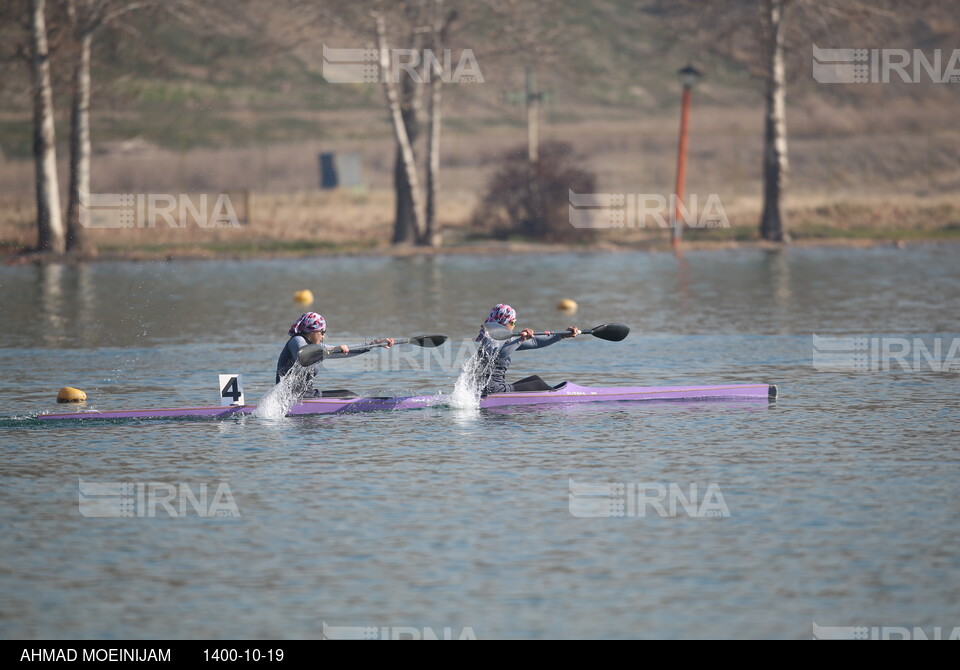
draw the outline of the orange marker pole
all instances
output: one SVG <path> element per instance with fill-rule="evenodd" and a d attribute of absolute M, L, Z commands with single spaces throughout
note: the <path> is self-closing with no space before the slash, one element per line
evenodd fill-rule
<path fill-rule="evenodd" d="M 680 209 L 684 193 L 684 187 L 686 167 L 687 145 L 688 128 L 691 99 L 691 86 L 685 85 L 683 89 L 681 112 L 681 118 L 676 186 L 676 199 L 671 240 L 672 246 L 675 251 L 679 251 L 679 247 L 682 235 L 682 229 Z"/>

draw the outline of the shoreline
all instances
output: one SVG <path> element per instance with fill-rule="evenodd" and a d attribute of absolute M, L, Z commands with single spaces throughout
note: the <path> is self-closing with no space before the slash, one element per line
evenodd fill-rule
<path fill-rule="evenodd" d="M 109 262 L 155 262 L 227 260 L 238 261 L 273 259 L 298 259 L 344 257 L 406 258 L 431 256 L 558 254 L 579 253 L 592 254 L 615 253 L 674 253 L 668 239 L 623 243 L 601 242 L 586 245 L 555 243 L 511 241 L 492 241 L 472 243 L 458 243 L 436 247 L 406 246 L 324 245 L 311 249 L 285 250 L 255 248 L 242 251 L 226 251 L 201 245 L 156 251 L 135 248 L 104 251 L 94 254 L 72 253 L 57 254 L 25 250 L 10 252 L 0 251 L 0 263 L 7 266 Z M 888 248 L 905 249 L 909 247 L 936 245 L 952 245 L 960 243 L 960 236 L 948 235 L 912 236 L 905 230 L 903 236 L 846 237 L 804 237 L 781 243 L 758 240 L 689 240 L 682 243 L 682 252 L 749 250 L 784 251 L 794 248 L 838 248 L 863 249 Z"/>
<path fill-rule="evenodd" d="M 257 196 L 248 217 L 239 227 L 211 228 L 195 226 L 141 226 L 110 230 L 94 228 L 86 236 L 96 250 L 94 254 L 72 253 L 58 255 L 33 251 L 37 238 L 33 212 L 25 205 L 20 209 L 0 203 L 0 264 L 9 265 L 105 261 L 149 262 L 183 260 L 246 260 L 284 258 L 378 257 L 389 258 L 470 255 L 589 253 L 673 253 L 668 230 L 661 224 L 657 227 L 627 225 L 592 231 L 598 234 L 578 238 L 554 231 L 564 242 L 546 242 L 515 236 L 495 236 L 472 223 L 473 201 L 464 193 L 451 193 L 438 228 L 445 243 L 438 247 L 391 246 L 393 193 L 384 191 L 359 194 L 345 192 Z M 960 210 L 955 199 L 943 197 L 932 199 L 918 196 L 890 197 L 883 200 L 822 200 L 807 195 L 786 210 L 788 243 L 774 243 L 759 239 L 759 202 L 735 199 L 726 209 L 724 227 L 684 227 L 682 249 L 686 252 L 755 249 L 772 250 L 817 247 L 871 248 L 889 246 L 900 248 L 922 244 L 947 244 L 960 241 Z"/>

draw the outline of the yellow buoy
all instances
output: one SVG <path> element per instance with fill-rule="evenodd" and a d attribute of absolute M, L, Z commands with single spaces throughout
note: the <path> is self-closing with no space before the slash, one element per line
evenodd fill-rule
<path fill-rule="evenodd" d="M 86 398 L 85 392 L 79 389 L 71 387 L 64 387 L 59 390 L 57 397 L 57 402 L 61 403 L 72 402 L 85 402 Z"/>
<path fill-rule="evenodd" d="M 294 301 L 299 304 L 304 305 L 308 305 L 314 302 L 314 298 L 313 293 L 309 290 L 305 289 L 294 292 Z"/>
<path fill-rule="evenodd" d="M 574 301 L 570 299 L 563 299 L 558 302 L 557 306 L 557 310 L 565 313 L 572 314 L 576 312 L 578 308 L 578 304 Z"/>

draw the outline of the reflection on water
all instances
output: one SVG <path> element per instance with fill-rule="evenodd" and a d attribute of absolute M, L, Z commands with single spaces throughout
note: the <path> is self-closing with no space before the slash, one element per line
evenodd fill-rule
<path fill-rule="evenodd" d="M 680 264 L 671 254 L 571 254 L 497 257 L 341 258 L 239 262 L 105 263 L 81 266 L 0 267 L 0 445 L 3 449 L 0 634 L 8 638 L 319 638 L 323 625 L 473 628 L 478 637 L 810 637 L 813 621 L 822 626 L 892 625 L 953 627 L 960 621 L 960 535 L 950 503 L 960 477 L 955 418 L 956 373 L 915 370 L 871 373 L 819 372 L 811 365 L 811 335 L 960 338 L 960 268 L 952 246 L 905 249 L 688 252 Z M 590 386 L 770 382 L 781 386 L 777 402 L 612 403 L 470 411 L 441 405 L 412 411 L 273 419 L 242 416 L 223 421 L 133 421 L 54 426 L 28 417 L 63 408 L 52 401 L 60 385 L 82 387 L 94 409 L 217 405 L 219 373 L 243 373 L 246 395 L 255 403 L 272 388 L 277 354 L 301 308 L 290 299 L 301 288 L 311 288 L 327 321 L 329 344 L 439 332 L 451 335 L 449 355 L 412 356 L 400 347 L 359 357 L 378 364 L 323 366 L 317 387 L 451 394 L 464 357 L 453 348 L 472 340 L 491 305 L 505 301 L 518 309 L 521 323 L 547 331 L 570 325 L 554 308 L 561 297 L 579 302 L 575 324 L 627 323 L 632 334 L 619 344 L 585 337 L 514 356 L 509 380 L 531 375 Z M 85 518 L 78 513 L 78 482 L 229 483 L 242 518 Z M 730 518 L 576 517 L 569 510 L 569 480 L 719 486 Z"/>
<path fill-rule="evenodd" d="M 784 321 L 786 316 L 793 310 L 790 277 L 790 264 L 786 253 L 781 250 L 774 250 L 766 253 L 765 257 L 769 264 L 769 272 L 774 299 L 778 312 L 778 321 Z M 781 329 L 779 334 L 788 334 Z"/>
<path fill-rule="evenodd" d="M 23 300 L 22 307 L 13 305 L 13 295 L 7 296 L 11 299 L 10 312 L 23 308 L 40 311 L 35 320 L 37 330 L 31 331 L 46 347 L 78 346 L 96 346 L 96 341 L 91 332 L 95 326 L 96 310 L 96 299 L 91 267 L 87 265 L 41 264 L 26 269 L 36 274 L 36 293 L 28 291 L 17 296 Z"/>
<path fill-rule="evenodd" d="M 44 328 L 38 333 L 44 345 L 51 347 L 58 345 L 66 341 L 66 328 L 67 320 L 63 312 L 63 283 L 65 268 L 62 264 L 46 264 L 37 267 L 40 296 L 40 304 L 42 312 Z"/>

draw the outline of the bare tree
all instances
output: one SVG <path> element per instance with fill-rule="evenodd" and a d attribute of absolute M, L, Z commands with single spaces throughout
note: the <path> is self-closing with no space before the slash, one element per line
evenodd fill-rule
<path fill-rule="evenodd" d="M 29 0 L 29 44 L 26 54 L 29 58 L 33 95 L 33 149 L 35 162 L 38 239 L 38 250 L 62 254 L 65 250 L 65 237 L 61 209 L 56 159 L 54 113 L 49 61 L 50 57 L 45 12 L 45 0 Z"/>
<path fill-rule="evenodd" d="M 377 11 L 374 15 L 382 76 L 382 84 L 390 114 L 397 150 L 396 181 L 397 203 L 394 244 L 404 244 L 413 241 L 419 242 L 423 237 L 425 228 L 422 198 L 413 146 L 416 136 L 417 125 L 415 115 L 419 104 L 411 101 L 417 95 L 409 76 L 396 83 L 390 74 L 392 68 L 391 53 L 386 33 L 386 20 L 382 11 Z M 409 103 L 404 110 L 398 85 L 402 85 L 405 93 L 404 98 Z M 408 222 L 407 216 L 412 217 L 412 232 Z"/>
<path fill-rule="evenodd" d="M 442 90 L 444 73 L 441 55 L 447 43 L 451 26 L 457 15 L 456 11 L 445 13 L 443 0 L 419 0 L 406 5 L 408 44 L 418 54 L 426 42 L 432 52 L 421 56 L 419 82 L 407 75 L 399 82 L 392 81 L 392 76 L 383 77 L 385 93 L 398 142 L 395 181 L 397 195 L 393 244 L 408 244 L 412 242 L 422 246 L 440 246 L 442 239 L 436 222 L 440 184 L 440 143 L 442 123 Z M 427 132 L 424 211 L 420 211 L 420 203 L 424 197 L 417 192 L 416 140 L 420 132 L 419 113 L 423 108 L 425 95 L 427 99 Z M 392 67 L 390 52 L 385 50 L 383 39 L 379 39 L 382 70 L 391 74 L 397 69 Z M 399 131 L 393 106 L 398 82 L 400 114 L 406 133 L 406 146 Z M 377 14 L 378 26 L 378 38 L 382 38 L 383 12 Z"/>
<path fill-rule="evenodd" d="M 356 0 L 348 4 L 334 0 L 289 0 L 302 16 L 311 16 L 314 20 L 288 32 L 297 46 L 289 51 L 296 53 L 302 45 L 335 31 L 341 35 L 349 35 L 359 43 L 378 49 L 381 87 L 396 146 L 394 167 L 395 211 L 392 242 L 397 245 L 414 245 L 435 246 L 441 243 L 437 222 L 440 184 L 443 83 L 450 73 L 444 72 L 445 60 L 441 55 L 447 47 L 451 25 L 460 11 L 448 10 L 444 0 Z M 426 127 L 426 150 L 418 153 L 418 142 Z M 409 54 L 418 54 L 420 63 L 397 60 L 410 58 Z M 424 170 L 419 166 L 424 153 L 426 157 Z M 314 34 L 308 34 L 307 24 L 314 26 Z M 436 60 L 423 51 L 427 46 Z"/>
<path fill-rule="evenodd" d="M 419 134 L 418 112 L 422 107 L 422 89 L 409 75 L 395 82 L 391 74 L 394 70 L 393 58 L 388 39 L 386 7 L 382 6 L 372 13 L 375 22 L 382 84 L 396 143 L 395 180 L 396 200 L 393 244 L 421 243 L 424 237 L 425 225 L 422 191 L 420 187 L 414 146 Z M 410 18 L 413 26 L 407 47 L 419 53 L 423 42 L 422 31 L 416 29 L 420 21 L 421 2 L 410 4 L 401 3 L 399 10 L 404 12 L 408 17 L 390 16 L 391 23 L 400 23 L 402 18 Z"/>
<path fill-rule="evenodd" d="M 438 209 L 440 164 L 440 142 L 442 123 L 442 98 L 443 72 L 439 58 L 434 58 L 429 65 L 432 69 L 429 80 L 430 92 L 429 113 L 428 111 L 429 129 L 427 148 L 428 158 L 426 176 L 427 188 L 424 232 L 422 242 L 430 246 L 439 246 L 442 240 L 436 219 Z M 450 29 L 457 16 L 456 10 L 444 14 L 443 0 L 432 0 L 431 47 L 435 56 L 441 53 L 448 42 Z"/>
<path fill-rule="evenodd" d="M 786 116 L 787 104 L 786 95 L 789 72 L 787 65 L 787 53 L 809 48 L 817 39 L 842 30 L 862 38 L 875 37 L 896 18 L 895 0 L 715 0 L 708 4 L 695 0 L 659 0 L 654 6 L 677 27 L 678 33 L 691 33 L 697 44 L 725 59 L 729 59 L 744 67 L 762 86 L 764 102 L 764 126 L 762 162 L 763 202 L 759 226 L 760 236 L 766 240 L 780 242 L 789 240 L 783 204 L 788 183 L 789 169 Z M 918 0 L 926 5 L 932 5 L 931 0 Z M 803 71 L 809 71 L 808 60 Z"/>
<path fill-rule="evenodd" d="M 193 0 L 121 0 L 65 0 L 65 10 L 72 39 L 72 95 L 70 149 L 70 185 L 68 197 L 66 236 L 66 251 L 94 254 L 96 250 L 85 231 L 87 225 L 85 204 L 90 194 L 91 164 L 90 114 L 91 84 L 91 50 L 94 37 L 104 26 L 115 25 L 131 12 L 164 6 L 169 13 L 179 20 L 190 21 L 203 12 Z"/>
<path fill-rule="evenodd" d="M 70 148 L 70 183 L 68 195 L 66 247 L 68 251 L 91 253 L 95 251 L 85 231 L 87 215 L 85 207 L 90 193 L 90 165 L 91 149 L 89 116 L 91 79 L 90 71 L 91 46 L 93 33 L 102 21 L 107 3 L 94 0 L 68 0 L 66 7 L 72 30 L 74 57 L 72 92 Z"/>
<path fill-rule="evenodd" d="M 762 0 L 760 21 L 767 65 L 765 100 L 763 171 L 763 209 L 760 221 L 760 234 L 763 239 L 779 242 L 784 241 L 784 223 L 782 213 L 782 204 L 789 168 L 787 149 L 786 110 L 786 88 L 784 54 L 784 11 L 791 0 Z"/>
<path fill-rule="evenodd" d="M 157 0 L 66 0 L 65 8 L 70 28 L 73 49 L 72 92 L 70 148 L 70 186 L 68 196 L 66 236 L 66 251 L 95 254 L 95 247 L 85 232 L 87 223 L 85 204 L 90 193 L 91 159 L 90 117 L 91 77 L 91 49 L 94 36 L 99 29 L 130 12 L 157 4 Z"/>
<path fill-rule="evenodd" d="M 388 73 L 409 69 L 410 63 L 394 63 L 391 47 L 396 43 L 419 54 L 426 35 L 431 32 L 427 8 L 433 0 L 357 0 L 348 4 L 336 0 L 288 0 L 301 17 L 310 17 L 298 25 L 281 28 L 278 34 L 283 32 L 286 50 L 306 63 L 314 60 L 314 54 L 301 52 L 306 51 L 305 46 L 333 32 L 349 35 L 360 43 L 378 50 L 380 68 L 383 75 L 380 80 L 388 115 L 396 145 L 396 155 L 394 167 L 395 213 L 392 242 L 397 245 L 430 243 L 431 236 L 426 233 L 424 194 L 417 166 L 416 142 L 420 133 L 420 113 L 423 107 L 424 87 L 409 76 L 393 78 Z"/>
<path fill-rule="evenodd" d="M 431 66 L 432 72 L 429 87 L 429 130 L 427 140 L 426 199 L 426 207 L 424 225 L 424 241 L 430 246 L 439 246 L 442 240 L 436 221 L 440 184 L 439 180 L 440 170 L 440 145 L 442 122 L 442 69 L 435 60 Z M 440 31 L 435 23 L 433 34 L 435 44 L 440 43 Z M 442 6 L 443 0 L 436 0 L 436 5 Z"/>

